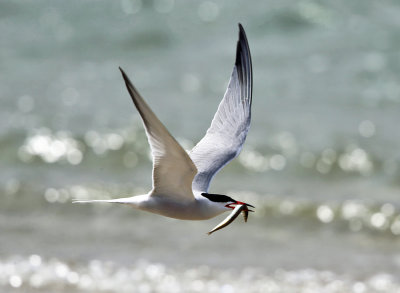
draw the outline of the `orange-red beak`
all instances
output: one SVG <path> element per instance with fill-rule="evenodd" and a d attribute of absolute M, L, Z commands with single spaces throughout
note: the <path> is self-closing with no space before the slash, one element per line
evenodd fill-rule
<path fill-rule="evenodd" d="M 253 211 L 248 209 L 248 207 L 250 207 L 255 208 L 255 207 L 249 204 L 243 202 L 237 201 L 236 202 L 227 204 L 227 205 L 224 206 L 231 209 L 234 209 L 236 205 L 244 205 L 246 207 L 246 211 L 255 212 Z"/>

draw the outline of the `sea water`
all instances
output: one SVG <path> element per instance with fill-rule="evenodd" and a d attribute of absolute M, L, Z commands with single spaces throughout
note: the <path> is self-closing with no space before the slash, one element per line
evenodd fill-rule
<path fill-rule="evenodd" d="M 6 1 L 0 2 L 0 147 L 0 292 L 400 292 L 400 266 L 399 145 L 400 103 L 399 4 L 395 1 L 225 1 L 124 0 L 120 1 Z M 257 206 L 246 224 L 239 218 L 228 227 L 210 236 L 205 234 L 224 218 L 195 222 L 174 220 L 120 206 L 71 204 L 72 199 L 116 198 L 145 193 L 151 188 L 151 159 L 148 144 L 139 116 L 130 99 L 118 69 L 122 67 L 161 120 L 186 150 L 190 149 L 204 134 L 224 93 L 234 63 L 238 21 L 245 26 L 253 58 L 254 84 L 252 125 L 241 155 L 221 171 L 213 180 L 210 191 L 224 194 Z"/>

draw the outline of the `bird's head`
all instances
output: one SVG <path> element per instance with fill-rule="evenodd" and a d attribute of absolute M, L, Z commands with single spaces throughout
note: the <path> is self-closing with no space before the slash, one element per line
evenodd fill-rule
<path fill-rule="evenodd" d="M 201 195 L 205 197 L 209 200 L 216 203 L 219 203 L 228 209 L 233 209 L 238 205 L 244 205 L 246 206 L 246 210 L 249 211 L 253 212 L 253 211 L 248 209 L 248 207 L 250 207 L 255 208 L 255 207 L 249 204 L 239 201 L 237 201 L 230 197 L 226 195 L 219 194 L 201 193 Z"/>

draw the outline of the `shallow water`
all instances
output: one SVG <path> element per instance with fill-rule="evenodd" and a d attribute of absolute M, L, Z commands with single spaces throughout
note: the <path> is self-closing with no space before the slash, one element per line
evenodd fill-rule
<path fill-rule="evenodd" d="M 399 137 L 400 83 L 398 3 L 394 1 L 337 1 L 330 3 L 315 1 L 265 1 L 250 5 L 240 1 L 176 1 L 170 0 L 136 1 L 88 2 L 13 1 L 0 3 L 0 28 L 5 41 L 0 44 L 0 147 L 0 291 L 41 292 L 400 292 L 399 270 L 400 266 Z M 151 185 L 151 166 L 147 141 L 138 116 L 125 89 L 117 66 L 123 68 L 160 118 L 186 149 L 190 149 L 204 134 L 223 94 L 233 65 L 238 20 L 245 26 L 253 56 L 254 78 L 254 96 L 252 126 L 242 154 L 214 178 L 211 189 L 257 206 L 246 225 L 241 219 L 211 236 L 205 234 L 222 219 L 197 222 L 176 221 L 119 206 L 70 204 L 73 198 L 112 198 L 146 192 Z"/>

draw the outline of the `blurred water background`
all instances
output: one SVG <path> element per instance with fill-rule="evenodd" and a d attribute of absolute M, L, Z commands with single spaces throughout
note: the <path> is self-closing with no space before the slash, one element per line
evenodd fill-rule
<path fill-rule="evenodd" d="M 400 292 L 400 181 L 400 134 L 400 5 L 398 1 L 346 0 L 332 1 L 184 1 L 180 0 L 60 1 L 0 1 L 0 148 L 0 292 Z M 151 187 L 151 164 L 148 145 L 139 117 L 129 97 L 118 69 L 122 67 L 170 131 L 188 150 L 203 136 L 223 95 L 233 66 L 239 21 L 246 29 L 253 57 L 254 87 L 252 127 L 241 156 L 217 174 L 210 191 L 226 194 L 255 205 L 257 210 L 245 225 L 241 219 L 211 236 L 205 234 L 223 218 L 200 222 L 178 221 L 118 206 L 70 204 L 73 198 L 112 198 L 143 193 Z"/>

